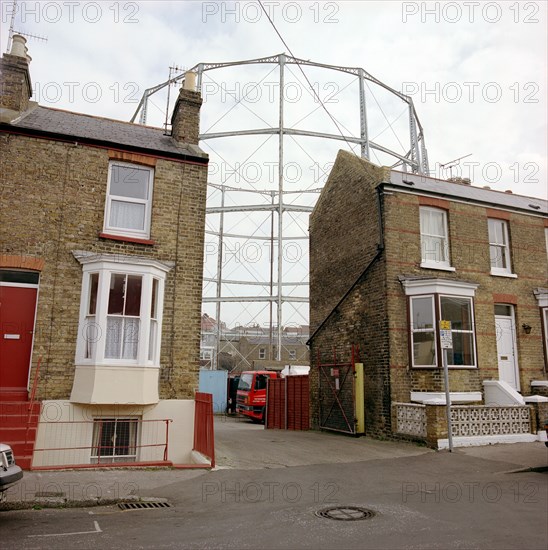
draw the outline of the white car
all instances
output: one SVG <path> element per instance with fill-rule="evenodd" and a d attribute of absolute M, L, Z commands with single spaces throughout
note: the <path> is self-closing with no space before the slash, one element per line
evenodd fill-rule
<path fill-rule="evenodd" d="M 23 472 L 20 467 L 16 465 L 15 457 L 10 446 L 2 443 L 0 443 L 0 502 L 4 499 L 6 490 L 21 479 L 23 476 Z"/>

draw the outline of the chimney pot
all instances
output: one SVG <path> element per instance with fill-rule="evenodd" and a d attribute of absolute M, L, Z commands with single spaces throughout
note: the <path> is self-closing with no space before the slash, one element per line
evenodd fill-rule
<path fill-rule="evenodd" d="M 27 56 L 26 38 L 23 35 L 15 34 L 12 38 L 12 45 L 10 53 L 12 55 L 23 58 L 26 58 Z"/>
<path fill-rule="evenodd" d="M 187 71 L 185 74 L 183 89 L 188 90 L 195 92 L 196 90 L 196 73 L 192 71 Z"/>
<path fill-rule="evenodd" d="M 505 193 L 510 194 L 514 193 L 511 191 L 513 190 L 506 190 Z"/>

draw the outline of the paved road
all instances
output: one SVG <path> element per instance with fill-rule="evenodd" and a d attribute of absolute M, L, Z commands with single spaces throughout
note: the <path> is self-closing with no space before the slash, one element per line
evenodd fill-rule
<path fill-rule="evenodd" d="M 412 445 L 344 438 L 327 434 L 323 453 L 315 441 L 324 434 L 294 434 L 282 432 L 265 432 L 257 425 L 228 422 L 217 431 L 218 451 L 222 467 L 215 471 L 183 478 L 163 472 L 131 472 L 137 481 L 141 475 L 145 481 L 139 489 L 140 497 L 164 497 L 173 507 L 164 509 L 122 511 L 113 506 L 78 509 L 12 511 L 0 513 L 2 548 L 94 549 L 99 548 L 276 548 L 497 549 L 547 549 L 548 473 L 531 472 L 508 473 L 526 464 L 546 465 L 546 447 L 540 443 L 498 446 L 482 451 L 434 452 Z M 238 459 L 229 443 L 231 430 L 240 436 L 232 438 L 251 453 L 255 451 L 246 446 L 246 438 L 264 438 L 272 443 L 262 468 L 240 466 L 251 458 L 243 452 Z M 356 521 L 338 521 L 317 517 L 317 512 L 333 506 L 362 507 L 375 513 L 373 518 Z M 348 463 L 344 457 L 354 452 L 361 458 Z M 304 465 L 288 464 L 301 461 Z"/>

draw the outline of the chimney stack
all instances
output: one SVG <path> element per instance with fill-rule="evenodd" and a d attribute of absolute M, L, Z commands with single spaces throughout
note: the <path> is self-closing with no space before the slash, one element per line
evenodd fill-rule
<path fill-rule="evenodd" d="M 191 144 L 198 144 L 199 138 L 199 132 L 200 110 L 202 103 L 202 98 L 200 93 L 196 91 L 196 74 L 188 70 L 185 74 L 183 86 L 180 90 L 178 98 L 174 108 L 171 121 L 172 127 L 172 136 L 175 140 Z"/>
<path fill-rule="evenodd" d="M 27 110 L 29 104 L 29 100 L 32 95 L 32 86 L 30 77 L 29 66 L 30 57 L 27 53 L 26 40 L 22 35 L 14 35 L 12 41 L 12 46 L 9 54 L 4 54 L 0 61 L 0 107 L 8 110 L 15 111 L 19 113 Z"/>

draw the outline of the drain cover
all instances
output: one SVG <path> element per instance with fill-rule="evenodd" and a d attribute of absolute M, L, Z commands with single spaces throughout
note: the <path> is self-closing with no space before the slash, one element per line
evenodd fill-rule
<path fill-rule="evenodd" d="M 167 508 L 171 507 L 171 504 L 164 502 L 132 502 L 128 503 L 119 503 L 118 507 L 123 510 L 129 510 L 150 509 Z"/>
<path fill-rule="evenodd" d="M 375 516 L 375 512 L 364 508 L 352 506 L 342 506 L 340 507 L 332 507 L 320 510 L 315 512 L 315 515 L 319 517 L 342 521 L 353 521 L 369 519 Z"/>

